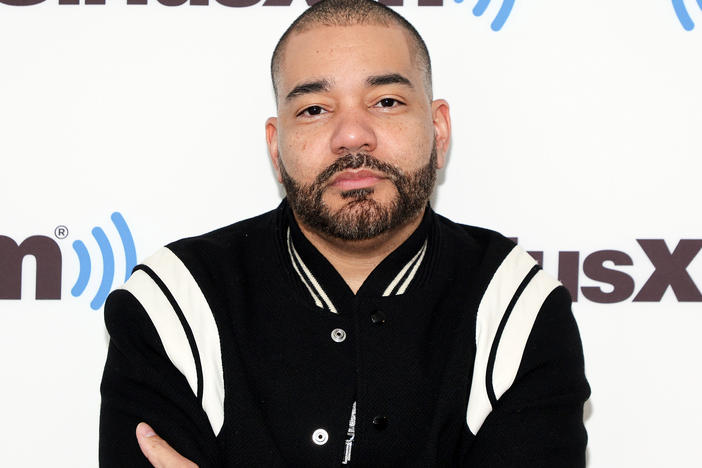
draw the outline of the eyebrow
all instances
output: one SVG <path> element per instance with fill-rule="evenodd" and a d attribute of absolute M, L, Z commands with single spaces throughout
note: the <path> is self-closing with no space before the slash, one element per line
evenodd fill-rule
<path fill-rule="evenodd" d="M 367 85 L 372 87 L 385 85 L 392 84 L 402 84 L 407 86 L 413 89 L 413 86 L 410 80 L 400 74 L 396 73 L 389 73 L 391 74 L 376 75 L 368 77 L 366 80 Z"/>
<path fill-rule="evenodd" d="M 288 93 L 286 97 L 286 101 L 289 101 L 299 96 L 312 93 L 316 93 L 324 91 L 328 91 L 331 87 L 330 81 L 326 79 L 322 79 L 320 80 L 312 81 L 300 84 L 294 88 Z"/>
<path fill-rule="evenodd" d="M 286 97 L 286 102 L 302 95 L 329 91 L 331 87 L 331 81 L 327 79 L 321 79 L 300 84 L 291 90 Z M 413 88 L 413 86 L 409 79 L 398 73 L 391 73 L 387 74 L 369 76 L 366 80 L 367 86 L 374 87 L 392 84 L 401 84 Z"/>

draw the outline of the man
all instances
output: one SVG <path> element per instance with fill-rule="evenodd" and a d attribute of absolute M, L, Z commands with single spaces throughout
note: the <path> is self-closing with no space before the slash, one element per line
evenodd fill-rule
<path fill-rule="evenodd" d="M 423 42 L 412 26 L 390 9 L 371 1 L 328 0 L 311 6 L 286 32 L 273 55 L 272 74 L 279 116 L 265 122 L 270 157 L 288 198 L 274 211 L 198 237 L 176 241 L 140 265 L 123 288 L 112 293 L 106 306 L 106 322 L 111 338 L 102 386 L 100 458 L 103 466 L 260 466 L 440 466 L 569 468 L 583 466 L 586 440 L 581 411 L 590 391 L 584 375 L 581 344 L 566 289 L 543 272 L 528 254 L 495 232 L 454 223 L 434 213 L 428 205 L 437 170 L 444 165 L 451 130 L 448 103 L 432 99 L 430 59 Z"/>

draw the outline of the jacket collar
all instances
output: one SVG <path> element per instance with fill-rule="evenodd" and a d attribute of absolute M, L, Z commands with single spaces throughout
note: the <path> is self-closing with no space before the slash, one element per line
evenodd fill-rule
<path fill-rule="evenodd" d="M 305 296 L 310 298 L 315 306 L 337 314 L 353 305 L 356 299 L 362 297 L 384 297 L 403 294 L 418 287 L 423 276 L 421 273 L 426 262 L 427 252 L 431 246 L 430 228 L 434 215 L 433 210 L 428 205 L 418 227 L 405 242 L 387 256 L 370 274 L 355 295 L 341 276 L 326 258 L 309 242 L 300 229 L 288 205 L 284 202 L 284 208 L 287 227 L 282 230 L 284 244 L 293 270 L 305 289 Z"/>

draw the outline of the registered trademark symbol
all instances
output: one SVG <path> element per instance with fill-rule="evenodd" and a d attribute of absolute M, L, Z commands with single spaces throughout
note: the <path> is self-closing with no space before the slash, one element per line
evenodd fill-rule
<path fill-rule="evenodd" d="M 67 227 L 63 225 L 60 225 L 55 228 L 54 233 L 55 237 L 59 239 L 65 239 L 68 235 L 69 232 Z"/>

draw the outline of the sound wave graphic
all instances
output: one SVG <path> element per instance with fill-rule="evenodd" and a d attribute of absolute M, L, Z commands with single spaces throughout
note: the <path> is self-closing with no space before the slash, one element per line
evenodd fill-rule
<path fill-rule="evenodd" d="M 502 0 L 502 5 L 499 10 L 497 15 L 491 24 L 491 29 L 496 32 L 501 30 L 508 18 L 514 6 L 515 0 Z M 488 7 L 491 0 L 478 0 L 472 11 L 475 17 L 479 17 L 483 15 Z M 460 3 L 464 0 L 454 0 L 458 3 Z M 701 2 L 702 0 L 697 0 Z"/>
<path fill-rule="evenodd" d="M 695 24 L 689 14 L 683 0 L 672 0 L 673 7 L 678 18 L 681 24 L 685 30 L 690 31 L 695 28 Z M 696 0 L 697 3 L 702 11 L 702 0 Z"/>
<path fill-rule="evenodd" d="M 90 305 L 93 310 L 99 309 L 104 303 L 111 289 L 113 283 L 115 262 L 112 247 L 103 229 L 99 227 L 94 227 L 91 232 L 101 252 L 103 268 L 100 285 Z M 132 235 L 123 216 L 119 212 L 115 212 L 110 216 L 122 242 L 125 261 L 125 282 L 136 264 L 136 251 Z M 76 240 L 72 245 L 78 257 L 80 268 L 79 275 L 71 291 L 74 297 L 80 296 L 86 289 L 91 273 L 91 260 L 86 247 L 82 241 Z"/>

